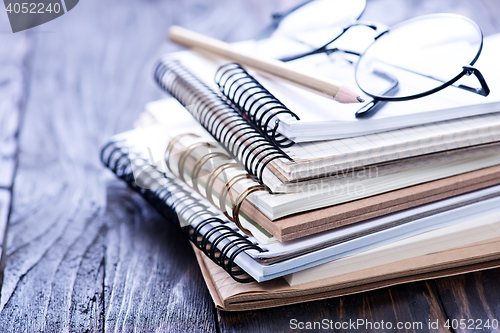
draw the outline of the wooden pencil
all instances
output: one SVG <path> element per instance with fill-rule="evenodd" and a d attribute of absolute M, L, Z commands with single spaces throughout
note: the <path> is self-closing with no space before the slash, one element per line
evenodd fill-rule
<path fill-rule="evenodd" d="M 270 74 L 295 84 L 331 98 L 340 103 L 361 103 L 365 101 L 350 88 L 335 81 L 324 78 L 315 77 L 308 74 L 291 68 L 285 63 L 278 60 L 252 56 L 244 53 L 237 50 L 229 44 L 191 31 L 177 26 L 172 26 L 169 30 L 169 39 L 174 42 L 189 48 L 205 51 L 225 59 L 239 63 L 240 65 L 247 66 L 259 71 Z"/>

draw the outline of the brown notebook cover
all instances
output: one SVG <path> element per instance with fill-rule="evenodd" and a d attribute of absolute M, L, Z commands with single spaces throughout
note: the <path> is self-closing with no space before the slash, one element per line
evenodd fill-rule
<path fill-rule="evenodd" d="M 422 184 L 417 185 L 346 203 L 293 215 L 273 221 L 269 219 L 247 200 L 243 201 L 241 211 L 251 218 L 280 241 L 286 241 L 347 225 L 407 209 L 484 188 L 500 184 L 500 165 L 486 168 Z"/>
<path fill-rule="evenodd" d="M 240 311 L 274 307 L 352 294 L 409 282 L 424 280 L 461 274 L 491 268 L 500 267 L 500 239 L 497 238 L 463 247 L 392 263 L 336 277 L 291 287 L 281 278 L 260 283 L 254 282 L 245 284 L 236 282 L 221 268 L 214 263 L 200 251 L 193 247 L 202 273 L 213 300 L 217 308 L 228 311 Z"/>

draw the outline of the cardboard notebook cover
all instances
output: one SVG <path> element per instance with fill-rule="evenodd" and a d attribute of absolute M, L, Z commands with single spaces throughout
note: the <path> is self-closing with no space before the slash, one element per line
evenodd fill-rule
<path fill-rule="evenodd" d="M 243 201 L 241 211 L 251 218 L 280 241 L 287 241 L 358 222 L 411 208 L 488 187 L 500 184 L 500 165 L 490 167 L 438 180 L 401 189 L 346 203 L 293 215 L 273 221 L 269 219 L 247 200 Z"/>
<path fill-rule="evenodd" d="M 228 273 L 214 263 L 201 252 L 193 246 L 201 271 L 213 300 L 217 308 L 227 311 L 242 311 L 281 306 L 341 296 L 373 290 L 405 283 L 456 275 L 492 268 L 500 267 L 500 239 L 496 238 L 462 247 L 384 265 L 314 282 L 291 287 L 281 278 L 264 282 L 238 283 L 231 278 Z"/>

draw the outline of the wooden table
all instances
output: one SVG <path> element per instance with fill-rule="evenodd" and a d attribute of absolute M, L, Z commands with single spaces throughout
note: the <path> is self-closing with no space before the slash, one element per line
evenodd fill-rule
<path fill-rule="evenodd" d="M 3 277 L 1 287 L 0 332 L 122 332 L 192 332 L 265 332 L 290 330 L 290 319 L 301 321 L 353 319 L 362 318 L 373 321 L 424 322 L 451 319 L 500 319 L 500 269 L 398 286 L 351 296 L 266 310 L 227 314 L 215 309 L 203 281 L 191 248 L 182 233 L 162 218 L 136 194 L 132 192 L 100 164 L 99 148 L 110 135 L 130 129 L 145 103 L 165 96 L 152 81 L 152 67 L 159 55 L 180 49 L 165 40 L 166 29 L 174 23 L 230 42 L 252 38 L 269 19 L 271 13 L 291 6 L 291 2 L 230 0 L 208 1 L 82 0 L 72 11 L 53 21 L 28 31 L 12 34 L 5 13 L 0 18 L 0 220 Z M 363 18 L 383 22 L 390 25 L 420 14 L 450 11 L 467 15 L 476 21 L 487 35 L 500 31 L 500 5 L 497 0 L 462 0 L 448 1 L 426 0 L 374 0 L 369 2 Z"/>

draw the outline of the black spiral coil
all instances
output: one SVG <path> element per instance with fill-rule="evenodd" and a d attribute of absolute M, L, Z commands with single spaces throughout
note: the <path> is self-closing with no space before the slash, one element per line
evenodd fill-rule
<path fill-rule="evenodd" d="M 218 94 L 194 75 L 177 60 L 166 57 L 160 61 L 155 71 L 155 78 L 160 86 L 178 100 L 198 121 L 245 169 L 249 174 L 264 186 L 262 176 L 266 166 L 275 159 L 293 160 L 275 144 L 267 138 L 259 128 L 251 122 L 246 121 L 235 106 L 228 100 Z"/>
<path fill-rule="evenodd" d="M 235 63 L 230 63 L 220 67 L 215 74 L 215 81 L 223 95 L 227 97 L 237 108 L 244 118 L 256 125 L 264 136 L 280 148 L 286 148 L 291 146 L 295 143 L 277 132 L 281 120 L 277 116 L 281 114 L 287 114 L 298 120 L 301 120 L 296 114 L 291 111 L 244 69 L 239 65 Z"/>
<path fill-rule="evenodd" d="M 248 235 L 242 234 L 234 224 L 217 217 L 201 202 L 192 196 L 179 185 L 167 178 L 166 174 L 158 170 L 155 166 L 148 164 L 148 161 L 135 154 L 131 153 L 128 148 L 115 141 L 111 141 L 104 146 L 101 151 L 101 161 L 120 178 L 126 182 L 130 188 L 141 194 L 156 210 L 168 220 L 177 224 L 188 236 L 192 243 L 213 261 L 224 269 L 236 282 L 247 283 L 255 280 L 235 264 L 236 257 L 245 250 L 256 250 L 260 252 L 266 252 L 256 243 L 252 242 Z M 179 218 L 185 209 L 194 206 L 198 207 L 200 211 L 187 219 L 188 224 L 182 228 Z M 190 223 L 194 217 L 202 217 L 204 220 L 193 227 Z M 180 210 L 178 206 L 181 201 L 184 207 Z M 132 164 L 131 159 L 134 161 L 135 171 Z"/>

